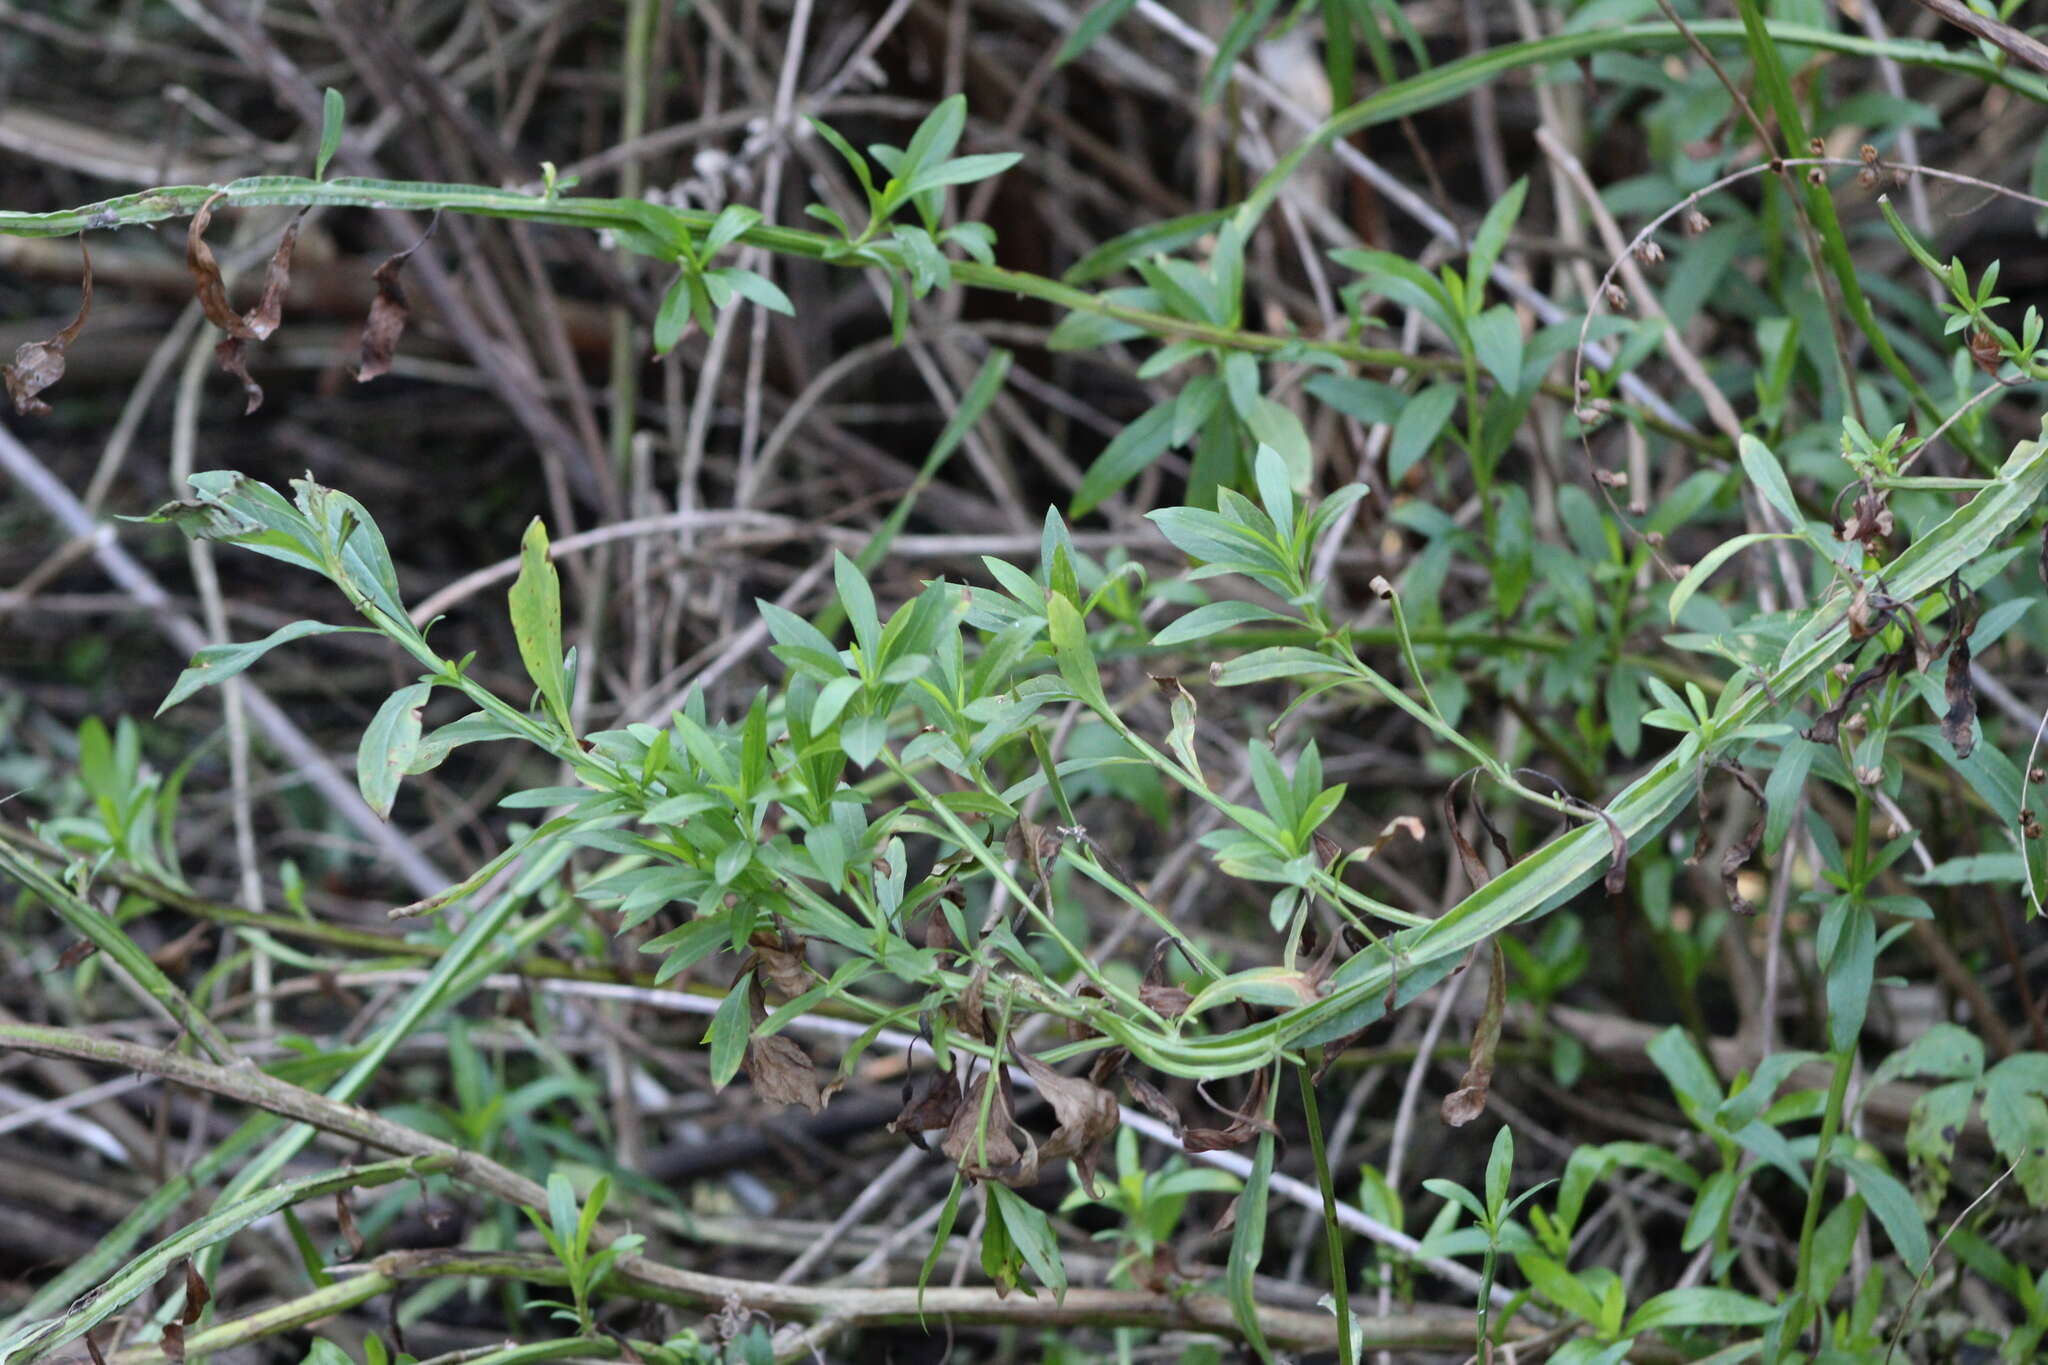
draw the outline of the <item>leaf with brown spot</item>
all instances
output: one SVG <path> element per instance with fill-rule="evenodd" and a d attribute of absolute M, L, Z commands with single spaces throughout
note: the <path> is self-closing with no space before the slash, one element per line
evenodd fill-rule
<path fill-rule="evenodd" d="M 1094 1175 L 1096 1145 L 1116 1130 L 1120 1113 L 1114 1096 L 1108 1091 L 1079 1078 L 1066 1077 L 1030 1054 L 1019 1052 L 1019 1064 L 1054 1110 L 1058 1126 L 1040 1153 L 1045 1159 L 1070 1158 L 1092 1198 L 1097 1191 Z"/>
<path fill-rule="evenodd" d="M 1440 1112 L 1445 1124 L 1461 1128 L 1483 1113 L 1489 1096 L 1492 1071 L 1500 1037 L 1506 1001 L 1506 961 L 1497 936 L 1490 940 L 1490 975 L 1484 1008 L 1474 1031 L 1468 1054 L 1468 1066 L 1461 1079 L 1459 1088 L 1441 1101 Z"/>
<path fill-rule="evenodd" d="M 433 236 L 441 216 L 437 209 L 420 240 L 411 247 L 390 256 L 373 271 L 372 278 L 377 288 L 362 334 L 356 378 L 359 383 L 379 377 L 390 370 L 398 343 L 410 318 L 410 303 L 399 276 L 407 260 Z"/>
<path fill-rule="evenodd" d="M 57 382 L 65 372 L 67 350 L 81 332 L 89 316 L 93 298 L 93 278 L 89 253 L 81 236 L 82 276 L 79 309 L 73 321 L 46 340 L 26 342 L 18 346 L 12 363 L 1 371 L 17 415 L 39 415 L 51 410 L 37 395 Z"/>
<path fill-rule="evenodd" d="M 813 1113 L 821 1111 L 825 1104 L 814 1065 L 809 1056 L 792 1040 L 781 1034 L 748 1039 L 742 1064 L 758 1097 L 777 1106 L 800 1104 Z"/>

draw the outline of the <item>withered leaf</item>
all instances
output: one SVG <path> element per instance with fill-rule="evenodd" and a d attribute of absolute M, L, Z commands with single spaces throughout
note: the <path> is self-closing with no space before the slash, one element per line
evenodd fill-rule
<path fill-rule="evenodd" d="M 399 277 L 407 260 L 434 235 L 441 215 L 436 211 L 418 242 L 411 247 L 390 256 L 373 271 L 372 278 L 377 290 L 362 333 L 356 378 L 359 383 L 379 377 L 390 370 L 397 345 L 410 318 L 410 302 Z"/>
<path fill-rule="evenodd" d="M 182 1363 L 185 1359 L 184 1325 L 180 1323 L 174 1322 L 165 1324 L 162 1329 L 158 1347 L 169 1361 Z"/>
<path fill-rule="evenodd" d="M 1958 759 L 1967 758 L 1974 749 L 1973 723 L 1976 716 L 1976 697 L 1971 675 L 1971 654 L 1969 638 L 1972 623 L 1959 621 L 1954 630 L 1954 641 L 1948 658 L 1943 695 L 1948 708 L 1942 718 L 1940 727 L 1943 737 L 1951 744 Z"/>
<path fill-rule="evenodd" d="M 98 945 L 89 940 L 77 940 L 65 949 L 58 959 L 57 970 L 69 970 L 85 960 L 98 950 Z"/>
<path fill-rule="evenodd" d="M 1127 1075 L 1123 1078 L 1127 1093 L 1133 1103 L 1167 1124 L 1178 1136 L 1183 1128 L 1183 1121 L 1178 1110 L 1156 1086 L 1141 1078 Z"/>
<path fill-rule="evenodd" d="M 84 1336 L 84 1342 L 93 1365 L 106 1365 L 105 1359 L 91 1333 L 87 1332 Z"/>
<path fill-rule="evenodd" d="M 981 1113 L 993 1072 L 980 1073 L 957 1108 L 941 1142 L 941 1149 L 969 1177 L 986 1177 L 1017 1168 L 1021 1154 L 1013 1135 L 1015 1126 L 1013 1105 L 1006 1076 L 996 1085 L 996 1093 L 989 1101 L 985 1140 L 977 1136 L 981 1123 Z"/>
<path fill-rule="evenodd" d="M 182 1320 L 187 1326 L 197 1323 L 211 1300 L 210 1292 L 195 1263 L 188 1258 L 183 1269 L 186 1294 Z"/>
<path fill-rule="evenodd" d="M 26 342 L 17 347 L 13 362 L 4 368 L 4 379 L 17 415 L 41 415 L 51 410 L 37 395 L 61 379 L 65 371 L 67 349 L 76 340 L 89 316 L 93 298 L 93 278 L 89 253 L 81 236 L 82 276 L 79 309 L 73 321 L 46 340 Z"/>
<path fill-rule="evenodd" d="M 804 993 L 811 986 L 811 974 L 806 960 L 804 939 L 775 929 L 758 929 L 749 936 L 749 943 L 753 950 L 752 959 L 757 970 L 757 977 L 780 1001 L 786 1001 Z"/>
<path fill-rule="evenodd" d="M 352 1257 L 360 1257 L 365 1247 L 365 1242 L 356 1225 L 346 1189 L 335 1192 L 335 1209 L 338 1231 L 349 1246 Z"/>
<path fill-rule="evenodd" d="M 1019 1062 L 1043 1098 L 1052 1105 L 1058 1125 L 1040 1154 L 1047 1159 L 1070 1158 L 1092 1197 L 1096 1192 L 1094 1172 L 1096 1146 L 1119 1126 L 1119 1109 L 1113 1094 L 1083 1079 L 1066 1077 L 1027 1052 L 1018 1054 Z"/>
<path fill-rule="evenodd" d="M 989 973 L 987 965 L 977 965 L 960 997 L 947 1008 L 946 1013 L 963 1033 L 977 1041 L 985 1040 L 989 1036 L 984 1003 L 985 988 Z"/>
<path fill-rule="evenodd" d="M 1500 1036 L 1506 1001 L 1506 960 L 1497 935 L 1490 940 L 1490 974 L 1485 1005 L 1474 1030 L 1468 1054 L 1468 1067 L 1461 1079 L 1459 1088 L 1441 1101 L 1440 1112 L 1445 1124 L 1461 1128 L 1484 1112 L 1490 1091 L 1491 1076 Z"/>
<path fill-rule="evenodd" d="M 1803 733 L 1803 737 L 1816 743 L 1833 744 L 1838 738 L 1841 724 L 1862 694 L 1889 677 L 1904 672 L 1915 663 L 1916 654 L 1912 642 L 1908 641 L 1853 679 L 1833 706 L 1826 711 Z"/>
<path fill-rule="evenodd" d="M 1192 995 L 1183 988 L 1169 985 L 1141 985 L 1138 994 L 1141 1003 L 1165 1018 L 1174 1018 L 1184 1013 L 1192 1000 Z"/>
<path fill-rule="evenodd" d="M 1893 515 L 1888 506 L 1889 489 L 1867 489 L 1854 500 L 1851 514 L 1838 533 L 1838 538 L 1845 542 L 1861 542 L 1869 553 L 1882 556 L 1887 538 L 1892 534 L 1895 524 Z"/>
<path fill-rule="evenodd" d="M 288 223 L 266 269 L 263 288 L 257 303 L 248 312 L 238 314 L 230 303 L 217 260 L 204 239 L 215 206 L 227 193 L 223 190 L 207 200 L 195 214 L 187 233 L 187 265 L 194 278 L 196 295 L 206 319 L 228 335 L 214 348 L 219 365 L 242 383 L 246 398 L 245 416 L 260 408 L 264 393 L 247 372 L 246 344 L 268 338 L 280 324 L 283 298 L 289 282 L 291 256 L 306 209 L 302 209 Z"/>
<path fill-rule="evenodd" d="M 1278 1133 L 1278 1128 L 1261 1113 L 1269 1082 L 1268 1073 L 1264 1069 L 1254 1072 L 1243 1110 L 1233 1110 L 1219 1103 L 1208 1093 L 1205 1082 L 1197 1082 L 1197 1091 L 1212 1107 L 1229 1116 L 1231 1121 L 1222 1128 L 1185 1127 L 1182 1133 L 1182 1148 L 1190 1153 L 1212 1150 L 1226 1150 L 1241 1146 L 1263 1133 Z"/>
<path fill-rule="evenodd" d="M 800 1104 L 813 1113 L 821 1111 L 825 1103 L 815 1067 L 810 1058 L 795 1042 L 781 1034 L 748 1039 L 743 1064 L 757 1096 L 777 1106 Z"/>
<path fill-rule="evenodd" d="M 902 1107 L 898 1115 L 887 1125 L 890 1131 L 905 1135 L 919 1148 L 928 1150 L 922 1136 L 923 1132 L 949 1128 L 961 1105 L 960 1091 L 951 1073 L 919 1072 L 905 1080 L 902 1093 Z"/>

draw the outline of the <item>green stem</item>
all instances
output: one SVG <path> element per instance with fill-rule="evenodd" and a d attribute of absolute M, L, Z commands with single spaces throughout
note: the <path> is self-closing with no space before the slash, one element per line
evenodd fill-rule
<path fill-rule="evenodd" d="M 1342 1234 L 1336 1215 L 1337 1195 L 1325 1143 L 1314 1086 L 1307 1066 L 1303 1064 L 1295 1067 L 1320 1192 L 1338 1335 L 1338 1359 L 1341 1365 L 1354 1365 L 1357 1357 L 1352 1335 L 1348 1275 L 1343 1253 Z"/>

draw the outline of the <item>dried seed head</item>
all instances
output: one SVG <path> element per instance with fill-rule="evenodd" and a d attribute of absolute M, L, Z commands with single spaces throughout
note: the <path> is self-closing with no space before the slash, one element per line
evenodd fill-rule
<path fill-rule="evenodd" d="M 1627 310 L 1628 300 L 1625 292 L 1618 284 L 1608 283 L 1603 290 L 1603 298 L 1608 308 L 1615 312 L 1623 312 Z"/>
<path fill-rule="evenodd" d="M 1597 398 L 1581 404 L 1575 409 L 1575 415 L 1582 424 L 1589 428 L 1603 424 L 1612 414 L 1612 405 L 1610 400 L 1603 398 Z"/>
<path fill-rule="evenodd" d="M 1826 155 L 1827 149 L 1824 140 L 1818 137 L 1814 137 L 1809 139 L 1809 150 L 1810 154 L 1817 157 Z"/>
<path fill-rule="evenodd" d="M 1639 261 L 1645 264 L 1654 265 L 1661 263 L 1665 259 L 1665 254 L 1660 244 L 1653 239 L 1645 239 L 1637 248 L 1635 253 Z"/>
<path fill-rule="evenodd" d="M 1600 468 L 1595 468 L 1593 477 L 1604 486 L 1611 488 L 1617 488 L 1626 487 L 1628 483 L 1628 476 L 1625 472 Z"/>
<path fill-rule="evenodd" d="M 1392 600 L 1394 594 L 1394 588 L 1388 579 L 1382 575 L 1376 575 L 1369 584 L 1371 591 L 1382 601 Z"/>
<path fill-rule="evenodd" d="M 1688 236 L 1697 236 L 1706 232 L 1711 226 L 1710 220 L 1696 206 L 1687 208 L 1681 216 L 1682 229 Z"/>
<path fill-rule="evenodd" d="M 1878 171 L 1869 166 L 1865 166 L 1857 173 L 1857 182 L 1859 187 L 1867 191 L 1875 190 L 1879 184 L 1880 178 Z"/>
<path fill-rule="evenodd" d="M 2038 784 L 2048 780 L 2048 769 L 2037 766 L 2029 770 L 2028 777 L 2029 783 Z"/>
<path fill-rule="evenodd" d="M 1663 532 L 1652 530 L 1644 536 L 1653 549 L 1662 549 L 1666 539 Z"/>
<path fill-rule="evenodd" d="M 1810 185 L 1818 187 L 1825 185 L 1825 174 L 1822 167 L 1813 167 L 1808 170 L 1807 178 Z"/>
<path fill-rule="evenodd" d="M 1860 159 L 1867 166 L 1875 166 L 1879 164 L 1879 153 L 1873 145 L 1863 143 L 1859 150 Z"/>

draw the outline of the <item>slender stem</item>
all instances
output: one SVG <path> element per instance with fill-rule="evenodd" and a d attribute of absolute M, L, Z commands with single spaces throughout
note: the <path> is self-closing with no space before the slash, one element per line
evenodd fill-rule
<path fill-rule="evenodd" d="M 1341 1365 L 1355 1365 L 1357 1357 L 1353 1336 L 1349 1303 L 1349 1280 L 1343 1253 L 1341 1230 L 1336 1215 L 1337 1197 L 1313 1083 L 1307 1066 L 1303 1064 L 1295 1067 L 1320 1192 L 1338 1335 L 1338 1359 Z"/>

